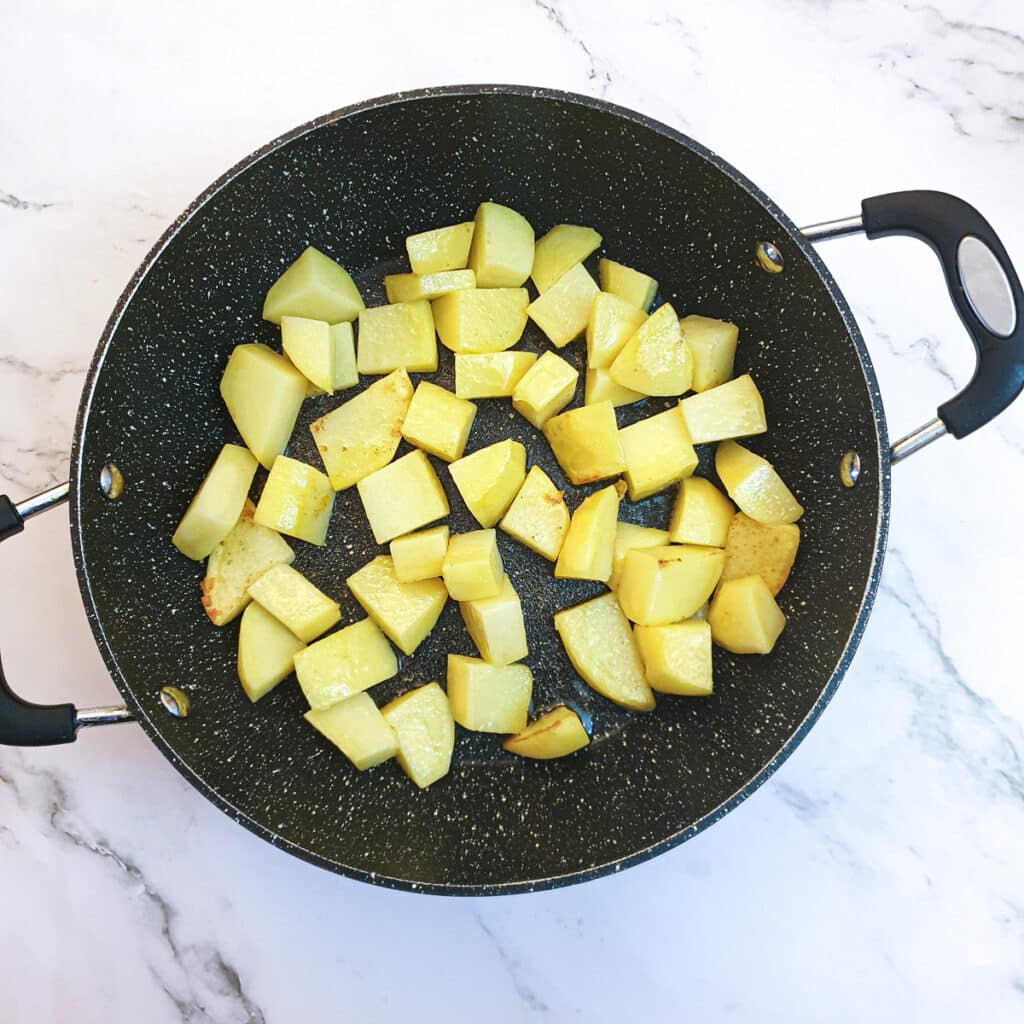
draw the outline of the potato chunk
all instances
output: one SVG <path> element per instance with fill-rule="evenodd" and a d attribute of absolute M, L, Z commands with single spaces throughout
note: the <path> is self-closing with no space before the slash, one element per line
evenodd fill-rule
<path fill-rule="evenodd" d="M 609 368 L 610 375 L 621 385 L 646 395 L 659 396 L 681 395 L 691 387 L 692 362 L 687 345 L 681 334 L 677 316 L 670 305 L 665 304 L 653 313 L 627 341 Z"/>
<path fill-rule="evenodd" d="M 700 477 L 691 477 L 681 482 L 671 518 L 669 532 L 671 542 L 676 543 L 720 547 L 724 547 L 735 510 L 729 499 L 708 480 Z"/>
<path fill-rule="evenodd" d="M 252 703 L 258 701 L 294 671 L 294 656 L 307 646 L 259 604 L 250 603 L 243 613 L 239 632 L 237 669 L 242 688 Z"/>
<path fill-rule="evenodd" d="M 477 209 L 467 266 L 476 274 L 477 287 L 482 288 L 516 288 L 523 284 L 531 274 L 534 258 L 534 231 L 528 221 L 514 210 L 494 202 L 483 202 Z"/>
<path fill-rule="evenodd" d="M 680 320 L 682 335 L 688 346 L 693 360 L 693 373 L 691 385 L 695 392 L 704 392 L 725 383 L 732 378 L 738 338 L 738 327 L 732 323 L 696 315 L 689 315 Z"/>
<path fill-rule="evenodd" d="M 424 275 L 466 268 L 475 224 L 471 221 L 410 235 L 406 239 L 406 248 L 413 274 Z"/>
<path fill-rule="evenodd" d="M 608 369 L 628 340 L 647 319 L 647 314 L 619 296 L 601 291 L 594 300 L 586 332 L 587 364 L 589 368 Z"/>
<path fill-rule="evenodd" d="M 394 676 L 398 671 L 397 659 L 386 637 L 370 619 L 363 619 L 317 641 L 295 655 L 295 669 L 299 684 L 312 709 L 323 710 Z"/>
<path fill-rule="evenodd" d="M 384 718 L 394 731 L 398 742 L 397 761 L 406 774 L 419 788 L 425 788 L 448 774 L 454 746 L 454 722 L 447 696 L 435 681 L 408 692 L 394 699 L 381 710 Z"/>
<path fill-rule="evenodd" d="M 614 408 L 609 401 L 570 410 L 552 418 L 544 425 L 543 432 L 558 462 L 572 483 L 577 486 L 616 476 L 625 470 L 625 461 L 620 442 Z"/>
<path fill-rule="evenodd" d="M 451 536 L 442 566 L 442 574 L 449 596 L 460 603 L 494 597 L 501 591 L 504 574 L 503 565 L 493 528 Z"/>
<path fill-rule="evenodd" d="M 651 711 L 655 704 L 654 696 L 645 677 L 642 663 L 629 625 L 614 595 L 610 593 L 556 613 L 554 617 L 554 624 L 573 666 L 587 684 L 597 692 L 616 703 L 631 710 Z"/>
<path fill-rule="evenodd" d="M 701 393 L 687 397 L 679 403 L 694 443 L 699 444 L 764 433 L 768 427 L 762 398 L 749 373 L 728 382 Z"/>
<path fill-rule="evenodd" d="M 474 288 L 476 284 L 473 272 L 469 270 L 450 270 L 420 275 L 412 274 L 386 275 L 384 279 L 386 294 L 389 303 L 405 303 L 420 300 L 432 300 L 451 291 L 468 288 Z"/>
<path fill-rule="evenodd" d="M 358 770 L 363 771 L 389 759 L 398 753 L 399 745 L 397 736 L 367 693 L 359 693 L 328 708 L 320 710 L 312 709 L 304 715 L 305 719 L 341 751 Z"/>
<path fill-rule="evenodd" d="M 542 715 L 520 732 L 502 742 L 502 746 L 506 751 L 531 759 L 553 759 L 566 756 L 588 745 L 590 739 L 578 715 L 568 707 L 557 707 Z"/>
<path fill-rule="evenodd" d="M 608 486 L 585 498 L 573 514 L 568 531 L 554 570 L 555 577 L 591 580 L 605 582 L 611 574 L 613 550 L 619 504 L 619 494 L 614 486 Z"/>
<path fill-rule="evenodd" d="M 363 308 L 364 304 L 350 275 L 337 262 L 311 246 L 306 248 L 269 289 L 263 307 L 263 318 L 279 325 L 284 315 L 302 317 L 334 323 L 353 320 Z"/>
<path fill-rule="evenodd" d="M 536 241 L 531 276 L 540 294 L 546 292 L 575 265 L 581 263 L 600 246 L 603 237 L 593 228 L 566 224 L 559 224 L 549 230 L 546 234 Z"/>
<path fill-rule="evenodd" d="M 338 603 L 327 596 L 301 574 L 289 565 L 279 564 L 270 568 L 251 585 L 249 591 L 250 597 L 266 609 L 304 643 L 310 643 L 340 621 L 340 611 Z"/>
<path fill-rule="evenodd" d="M 648 682 L 655 691 L 682 696 L 709 696 L 713 691 L 711 627 L 705 622 L 692 620 L 661 626 L 637 626 L 634 635 L 643 661 Z"/>
<path fill-rule="evenodd" d="M 773 524 L 794 522 L 802 516 L 804 509 L 769 462 L 732 440 L 718 445 L 715 458 L 716 471 L 729 495 L 742 512 L 759 522 Z"/>
<path fill-rule="evenodd" d="M 524 545 L 550 561 L 557 559 L 570 524 L 570 516 L 562 491 L 558 490 L 544 471 L 539 466 L 532 466 L 519 491 L 499 525 L 502 530 Z"/>
<path fill-rule="evenodd" d="M 528 291 L 521 288 L 458 289 L 433 301 L 432 307 L 435 326 L 441 342 L 456 354 L 483 354 L 503 351 L 516 344 L 521 337 L 527 321 Z"/>
<path fill-rule="evenodd" d="M 612 556 L 612 571 L 606 583 L 611 590 L 616 590 L 626 554 L 633 549 L 663 546 L 669 543 L 668 531 L 636 525 L 628 522 L 618 522 L 616 528 Z"/>
<path fill-rule="evenodd" d="M 404 369 L 410 372 L 436 372 L 438 365 L 438 354 L 435 330 L 430 304 L 426 299 L 364 309 L 359 315 L 359 331 L 357 357 L 357 369 L 360 374 L 386 374 L 398 369 Z"/>
<path fill-rule="evenodd" d="M 579 376 L 578 371 L 562 358 L 552 352 L 545 352 L 523 376 L 512 395 L 512 407 L 539 430 L 552 417 L 572 401 Z"/>
<path fill-rule="evenodd" d="M 677 406 L 641 420 L 619 431 L 619 437 L 626 463 L 625 474 L 631 501 L 638 501 L 658 492 L 692 473 L 697 466 L 698 459 L 681 412 Z"/>
<path fill-rule="evenodd" d="M 505 352 L 455 355 L 455 392 L 458 397 L 470 399 L 509 397 L 526 372 L 535 364 L 537 358 L 534 353 L 518 351 L 503 351 Z"/>
<path fill-rule="evenodd" d="M 601 290 L 616 295 L 644 313 L 653 301 L 657 292 L 657 281 L 651 277 L 609 259 L 600 259 L 599 264 L 599 277 Z"/>
<path fill-rule="evenodd" d="M 273 464 L 256 508 L 254 521 L 278 532 L 320 546 L 325 544 L 334 504 L 334 491 L 327 477 L 311 466 L 285 456 L 279 456 Z"/>
<path fill-rule="evenodd" d="M 449 541 L 449 527 L 443 524 L 419 532 L 406 534 L 395 539 L 390 543 L 390 552 L 393 562 L 395 577 L 399 582 L 409 583 L 441 577 L 444 557 Z"/>
<path fill-rule="evenodd" d="M 785 584 L 795 561 L 800 539 L 800 528 L 794 523 L 766 524 L 752 519 L 743 513 L 738 513 L 731 520 L 725 545 L 725 563 L 722 576 L 722 582 L 750 575 L 760 575 L 773 595 L 777 595 Z"/>
<path fill-rule="evenodd" d="M 453 481 L 470 512 L 484 528 L 493 527 L 505 513 L 524 481 L 526 455 L 524 445 L 510 439 L 487 446 L 451 463 L 449 469 Z"/>
<path fill-rule="evenodd" d="M 584 404 L 588 405 L 608 401 L 615 407 L 632 404 L 648 396 L 623 386 L 613 379 L 607 369 L 601 368 L 588 368 L 585 375 L 585 391 Z"/>
<path fill-rule="evenodd" d="M 353 328 L 351 322 L 343 322 L 329 326 L 329 332 L 335 351 L 333 391 L 343 390 L 357 385 L 359 380 L 356 362 Z"/>
<path fill-rule="evenodd" d="M 448 656 L 447 679 L 447 693 L 454 720 L 465 728 L 473 731 L 493 733 L 517 733 L 526 727 L 532 691 L 532 673 L 527 666 L 519 664 L 497 666 L 478 659 L 451 654 Z"/>
<path fill-rule="evenodd" d="M 405 417 L 402 428 L 402 436 L 412 444 L 431 454 L 448 462 L 462 457 L 477 410 L 475 405 L 428 381 L 421 381 L 417 386 Z"/>
<path fill-rule="evenodd" d="M 661 547 L 630 550 L 625 556 L 617 591 L 619 602 L 627 618 L 640 625 L 662 625 L 680 621 L 696 612 L 710 596 L 720 578 L 724 561 L 724 552 L 718 549 L 686 545 L 670 545 Z"/>
<path fill-rule="evenodd" d="M 460 603 L 460 611 L 468 632 L 482 658 L 490 664 L 503 665 L 519 661 L 527 656 L 528 648 L 521 602 L 507 575 L 503 575 L 501 587 L 495 596 Z"/>
<path fill-rule="evenodd" d="M 336 353 L 336 348 L 328 322 L 299 317 L 285 316 L 281 318 L 281 340 L 284 353 L 298 370 L 321 392 L 332 392 L 334 388 Z"/>
<path fill-rule="evenodd" d="M 593 303 L 599 292 L 598 285 L 580 262 L 569 270 L 553 285 L 529 305 L 528 314 L 556 348 L 561 348 L 583 334 L 589 321 Z"/>
<path fill-rule="evenodd" d="M 721 585 L 712 602 L 708 614 L 708 621 L 714 643 L 736 654 L 767 654 L 771 652 L 786 623 L 786 617 L 779 608 L 768 587 L 760 576 L 752 575 L 726 581 Z"/>

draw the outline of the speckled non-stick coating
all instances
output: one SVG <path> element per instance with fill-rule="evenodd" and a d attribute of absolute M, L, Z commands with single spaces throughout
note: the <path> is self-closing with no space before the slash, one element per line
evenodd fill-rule
<path fill-rule="evenodd" d="M 592 99 L 525 89 L 464 87 L 387 98 L 322 119 L 271 145 L 232 171 L 191 207 L 151 254 L 114 313 L 85 390 L 74 457 L 73 530 L 83 596 L 101 649 L 117 685 L 157 744 L 186 777 L 229 814 L 282 848 L 354 877 L 411 889 L 457 893 L 503 892 L 561 884 L 620 868 L 685 839 L 735 805 L 767 776 L 802 736 L 831 694 L 851 656 L 871 602 L 884 543 L 888 495 L 887 441 L 874 376 L 855 325 L 830 276 L 780 211 L 732 169 L 678 132 Z M 677 311 L 731 319 L 741 326 L 737 370 L 752 372 L 765 398 L 771 432 L 749 444 L 771 458 L 806 507 L 799 559 L 780 601 L 790 621 L 772 656 L 739 658 L 715 649 L 715 695 L 705 700 L 660 697 L 653 714 L 628 714 L 593 693 L 577 678 L 550 624 L 553 611 L 604 591 L 602 585 L 552 579 L 550 564 L 499 533 L 502 555 L 526 611 L 536 708 L 563 701 L 585 713 L 595 735 L 590 748 L 565 760 L 537 764 L 501 752 L 497 738 L 458 730 L 452 773 L 425 792 L 415 788 L 392 762 L 361 775 L 301 719 L 306 705 L 293 677 L 253 707 L 234 676 L 238 622 L 218 630 L 206 620 L 199 603 L 200 568 L 170 546 L 170 534 L 222 443 L 238 438 L 218 394 L 218 379 L 234 344 L 257 340 L 276 345 L 279 331 L 259 318 L 264 292 L 308 243 L 326 251 L 354 274 L 369 304 L 383 302 L 382 273 L 403 269 L 405 235 L 470 218 L 483 198 L 506 203 L 525 214 L 539 234 L 560 221 L 593 225 L 605 236 L 601 253 L 652 273 Z M 344 583 L 346 576 L 377 553 L 354 488 L 339 495 L 325 549 L 295 542 L 296 567 L 341 603 L 344 624 L 363 616 Z M 587 490 L 569 486 L 543 439 L 503 400 L 481 400 L 467 451 L 513 436 L 565 491 L 573 508 Z M 451 601 L 433 633 L 393 680 L 371 691 L 379 704 L 413 685 L 444 679 L 447 652 L 475 653 Z M 307 425 L 355 392 L 306 402 L 289 453 L 319 466 Z M 622 506 L 622 518 L 664 527 L 671 494 Z M 165 683 L 183 687 L 193 699 L 190 717 L 176 721 L 161 708 L 157 692 Z M 127 488 L 116 504 L 103 498 L 96 481 L 108 460 L 121 467 Z M 787 262 L 784 274 L 768 275 L 753 259 L 758 240 L 775 241 Z M 453 532 L 475 528 L 441 461 L 433 460 L 450 496 Z M 841 488 L 835 468 L 843 451 L 858 450 L 863 474 L 855 490 Z M 620 410 L 620 426 L 669 406 L 663 399 Z M 453 387 L 452 355 L 443 348 L 437 383 Z M 549 347 L 531 324 L 521 345 L 539 351 Z M 583 370 L 584 344 L 577 341 L 561 353 Z"/>

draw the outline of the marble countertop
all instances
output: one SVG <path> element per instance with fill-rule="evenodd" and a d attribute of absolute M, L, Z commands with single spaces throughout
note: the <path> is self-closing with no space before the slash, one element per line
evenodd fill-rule
<path fill-rule="evenodd" d="M 622 1020 L 779 1021 L 1021 1021 L 1024 1010 L 1024 688 L 1017 649 L 1022 563 L 1019 516 L 1024 503 L 1024 403 L 963 443 L 944 439 L 894 471 L 891 543 L 878 602 L 856 661 L 830 708 L 782 770 L 738 810 L 685 846 L 615 877 L 535 896 L 456 900 L 392 893 L 330 875 L 274 850 L 218 812 L 179 777 L 136 727 L 94 730 L 66 749 L 0 750 L 0 978 L 6 1022 L 221 1022 Z M 445 82 L 517 81 L 597 94 L 670 123 L 722 153 L 803 223 L 853 214 L 863 196 L 912 186 L 945 189 L 976 203 L 1024 263 L 1024 12 L 1015 0 L 831 0 L 702 4 L 646 0 L 620 5 L 582 0 L 357 4 L 346 1 L 158 4 L 8 1 L 0 50 L 0 488 L 19 498 L 65 478 L 78 395 L 92 351 L 117 296 L 154 239 L 210 180 L 262 142 L 315 115 L 371 95 Z M 822 247 L 871 346 L 894 436 L 919 425 L 969 376 L 973 357 L 928 250 L 916 242 L 851 239 Z M 3 662 L 16 686 L 36 700 L 116 701 L 78 600 L 65 517 L 55 512 L 3 547 L 0 613 Z"/>

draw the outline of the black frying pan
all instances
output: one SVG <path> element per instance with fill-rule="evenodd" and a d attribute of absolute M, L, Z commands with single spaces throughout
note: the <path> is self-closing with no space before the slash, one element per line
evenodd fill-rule
<path fill-rule="evenodd" d="M 795 747 L 832 696 L 858 644 L 878 583 L 886 537 L 890 462 L 942 432 L 963 436 L 1005 409 L 1024 383 L 1024 299 L 1007 255 L 986 221 L 962 201 L 936 193 L 902 193 L 864 201 L 861 217 L 810 230 L 812 239 L 859 230 L 917 235 L 933 245 L 980 358 L 975 378 L 931 423 L 890 451 L 876 381 L 860 334 L 840 291 L 802 233 L 765 195 L 719 158 L 670 128 L 595 99 L 523 88 L 461 87 L 387 97 L 337 112 L 295 130 L 242 162 L 206 191 L 163 236 L 124 292 L 108 324 L 85 385 L 71 459 L 71 484 L 18 505 L 0 500 L 0 537 L 19 531 L 25 518 L 70 495 L 75 564 L 94 636 L 128 709 L 40 708 L 20 700 L 0 678 L 0 743 L 67 743 L 82 725 L 135 718 L 180 772 L 215 804 L 268 841 L 331 870 L 380 884 L 422 891 L 485 894 L 563 885 L 637 863 L 698 833 L 753 792 Z M 500 534 L 503 557 L 526 606 L 536 707 L 562 701 L 581 710 L 593 727 L 593 744 L 561 762 L 531 763 L 501 752 L 494 737 L 459 731 L 450 777 L 421 793 L 391 764 L 360 775 L 300 718 L 305 701 L 291 681 L 252 707 L 235 679 L 236 625 L 215 630 L 199 608 L 200 567 L 178 555 L 168 538 L 220 445 L 236 435 L 218 394 L 219 376 L 234 344 L 257 339 L 276 345 L 278 331 L 258 317 L 266 288 L 306 244 L 317 244 L 354 273 L 369 305 L 383 301 L 382 275 L 399 268 L 406 234 L 466 219 L 488 197 L 521 210 L 540 233 L 559 221 L 594 225 L 604 234 L 604 253 L 653 273 L 676 310 L 732 319 L 742 328 L 737 368 L 752 371 L 765 399 L 771 431 L 750 444 L 771 457 L 807 509 L 799 559 L 781 601 L 790 623 L 771 657 L 741 658 L 715 651 L 716 693 L 708 701 L 662 698 L 651 715 L 628 714 L 591 692 L 575 675 L 551 627 L 552 612 L 602 591 L 600 584 L 552 580 L 550 564 Z M 341 602 L 345 622 L 362 616 L 343 579 L 377 552 L 352 489 L 339 496 L 326 550 L 297 543 L 297 567 Z M 450 602 L 436 630 L 396 678 L 373 691 L 380 700 L 443 675 L 447 652 L 475 653 Z M 516 436 L 576 505 L 586 489 L 570 488 L 542 439 L 503 401 L 482 401 L 469 448 Z M 351 395 L 307 401 L 290 453 L 318 465 L 307 423 Z M 664 494 L 622 509 L 637 523 L 664 525 L 671 498 Z M 620 425 L 661 410 L 667 402 L 652 399 L 620 411 Z M 848 451 L 860 460 L 856 485 L 844 486 L 837 468 Z M 450 486 L 453 531 L 475 525 Z M 444 349 L 438 382 L 452 387 L 452 359 Z M 523 346 L 544 347 L 529 328 Z M 562 352 L 581 363 L 582 344 Z"/>

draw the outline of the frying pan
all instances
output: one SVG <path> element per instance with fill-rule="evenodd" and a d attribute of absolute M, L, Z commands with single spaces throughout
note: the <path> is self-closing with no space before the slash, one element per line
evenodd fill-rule
<path fill-rule="evenodd" d="M 104 333 L 85 384 L 73 442 L 70 483 L 18 504 L 0 500 L 0 538 L 19 532 L 25 519 L 69 497 L 74 559 L 88 620 L 125 707 L 36 706 L 17 697 L 0 674 L 0 742 L 24 745 L 70 742 L 82 726 L 135 719 L 175 767 L 219 808 L 276 846 L 338 873 L 392 887 L 440 893 L 490 894 L 556 886 L 619 870 L 685 841 L 739 804 L 773 772 L 805 735 L 837 688 L 860 639 L 878 585 L 886 539 L 891 463 L 945 432 L 961 438 L 1005 409 L 1024 385 L 1024 297 L 1006 253 L 987 221 L 963 201 L 935 192 L 900 193 L 864 200 L 860 216 L 801 230 L 749 180 L 696 142 L 642 115 L 587 97 L 518 87 L 472 86 L 399 94 L 350 107 L 299 127 L 244 160 L 205 191 L 162 237 L 123 292 Z M 268 286 L 307 244 L 316 244 L 354 273 L 369 306 L 383 301 L 382 274 L 399 269 L 406 234 L 467 219 L 482 199 L 495 199 L 523 212 L 539 233 L 560 222 L 594 225 L 604 234 L 603 252 L 652 273 L 677 311 L 731 319 L 741 327 L 737 369 L 753 373 L 765 400 L 771 431 L 749 445 L 770 457 L 807 509 L 799 558 L 780 602 L 790 621 L 772 656 L 739 658 L 715 649 L 715 696 L 705 700 L 661 698 L 653 714 L 629 714 L 590 691 L 575 674 L 551 627 L 552 612 L 604 591 L 601 584 L 552 580 L 550 564 L 500 534 L 501 552 L 526 609 L 536 709 L 563 702 L 579 710 L 594 734 L 590 748 L 558 762 L 528 762 L 501 751 L 495 737 L 459 731 L 451 775 L 424 792 L 413 787 L 393 763 L 360 775 L 303 720 L 304 701 L 293 680 L 251 706 L 235 679 L 236 625 L 215 630 L 199 608 L 199 566 L 176 553 L 168 538 L 222 442 L 237 438 L 217 390 L 227 355 L 239 341 L 278 341 L 259 313 Z M 843 297 L 809 242 L 862 230 L 870 236 L 913 234 L 933 247 L 979 359 L 974 378 L 929 424 L 890 448 L 876 380 L 859 330 Z M 342 581 L 377 552 L 353 489 L 340 494 L 325 549 L 297 543 L 296 567 L 342 604 L 343 623 L 363 616 Z M 543 440 L 503 400 L 481 401 L 469 450 L 512 436 L 577 505 L 588 489 L 570 487 Z M 451 601 L 432 635 L 393 679 L 373 691 L 380 703 L 418 683 L 444 678 L 447 652 L 475 654 Z M 307 400 L 289 453 L 318 465 L 307 425 L 351 394 Z M 622 508 L 622 518 L 663 527 L 671 498 L 666 493 Z M 451 500 L 453 532 L 476 526 L 439 464 Z M 621 426 L 666 408 L 667 401 L 653 399 L 619 410 Z M 438 384 L 453 386 L 452 357 L 443 350 Z M 522 347 L 541 351 L 545 343 L 530 327 Z M 562 352 L 581 366 L 579 342 Z"/>

